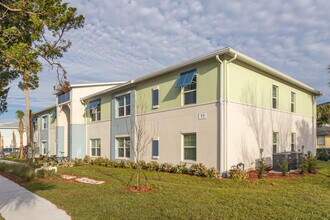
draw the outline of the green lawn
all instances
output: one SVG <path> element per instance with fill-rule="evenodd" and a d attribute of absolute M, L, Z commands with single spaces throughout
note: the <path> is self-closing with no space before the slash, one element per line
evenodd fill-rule
<path fill-rule="evenodd" d="M 70 168 L 61 168 L 60 172 L 81 176 L 85 176 L 106 181 L 104 185 L 87 185 L 76 183 L 65 183 L 61 182 L 51 183 L 30 183 L 23 186 L 49 200 L 65 210 L 75 219 L 257 219 L 330 219 L 330 177 L 322 183 L 325 177 L 330 171 L 330 162 L 319 162 L 318 165 L 321 169 L 318 174 L 295 179 L 264 179 L 252 181 L 217 180 L 192 176 L 155 172 L 145 172 L 154 190 L 147 193 L 135 193 L 126 191 L 126 185 L 134 171 L 129 169 L 109 168 L 98 166 L 86 166 Z"/>

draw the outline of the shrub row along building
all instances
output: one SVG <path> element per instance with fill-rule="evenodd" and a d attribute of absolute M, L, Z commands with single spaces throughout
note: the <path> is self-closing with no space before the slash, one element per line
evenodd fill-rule
<path fill-rule="evenodd" d="M 271 158 L 273 153 L 287 151 L 310 151 L 315 153 L 316 143 L 316 97 L 321 95 L 320 92 L 231 48 L 224 48 L 127 82 L 77 85 L 71 85 L 71 92 L 56 96 L 56 105 L 36 113 L 32 120 L 35 129 L 34 142 L 40 149 L 40 154 L 67 156 L 71 158 L 82 158 L 86 155 L 93 157 L 105 157 L 116 160 L 133 161 L 137 142 L 141 142 L 141 128 L 146 139 L 147 147 L 143 155 L 145 161 L 155 160 L 161 163 L 202 163 L 208 167 L 215 167 L 222 172 L 229 170 L 233 165 L 244 163 L 246 168 L 253 168 L 261 153 L 265 158 Z"/>

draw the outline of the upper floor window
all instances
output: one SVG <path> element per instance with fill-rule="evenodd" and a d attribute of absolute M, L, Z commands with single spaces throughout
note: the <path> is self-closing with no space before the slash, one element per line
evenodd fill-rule
<path fill-rule="evenodd" d="M 278 107 L 278 87 L 274 85 L 273 84 L 272 91 L 272 108 L 277 109 Z"/>
<path fill-rule="evenodd" d="M 159 88 L 156 88 L 152 90 L 152 108 L 158 108 L 159 106 Z"/>
<path fill-rule="evenodd" d="M 196 102 L 196 92 L 197 84 L 196 69 L 194 69 L 180 74 L 180 76 L 177 82 L 176 87 L 184 87 L 184 105 L 191 104 L 195 104 Z"/>
<path fill-rule="evenodd" d="M 291 112 L 295 112 L 295 106 L 296 96 L 294 92 L 291 92 Z"/>
<path fill-rule="evenodd" d="M 118 117 L 120 117 L 129 116 L 130 114 L 130 94 L 125 95 L 121 96 L 120 96 L 116 98 L 117 102 L 117 113 Z"/>
<path fill-rule="evenodd" d="M 196 102 L 196 90 L 197 82 L 196 75 L 195 75 L 192 82 L 188 85 L 184 87 L 184 103 L 185 105 L 190 104 L 195 104 Z"/>
<path fill-rule="evenodd" d="M 61 94 L 57 96 L 58 100 L 58 104 L 60 104 L 66 102 L 70 100 L 70 92 L 66 92 L 66 93 Z"/>
<path fill-rule="evenodd" d="M 99 99 L 97 100 L 96 100 L 89 102 L 87 106 L 86 105 L 86 110 L 89 110 L 90 112 L 91 117 L 91 121 L 100 121 L 101 119 L 101 100 Z"/>
<path fill-rule="evenodd" d="M 99 103 L 96 108 L 90 110 L 91 118 L 92 121 L 100 121 L 101 119 L 101 108 Z"/>
<path fill-rule="evenodd" d="M 48 119 L 47 114 L 46 116 L 42 116 L 42 130 L 44 130 L 48 128 Z"/>

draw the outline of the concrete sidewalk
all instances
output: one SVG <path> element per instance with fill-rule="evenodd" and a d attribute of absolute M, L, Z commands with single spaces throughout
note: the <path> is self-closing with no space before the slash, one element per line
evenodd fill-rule
<path fill-rule="evenodd" d="M 15 183 L 5 178 L 0 175 L 0 212 L 3 217 L 7 220 L 42 220 L 68 220 L 72 218 L 64 211 L 58 208 L 53 204 L 47 200 L 29 191 Z"/>

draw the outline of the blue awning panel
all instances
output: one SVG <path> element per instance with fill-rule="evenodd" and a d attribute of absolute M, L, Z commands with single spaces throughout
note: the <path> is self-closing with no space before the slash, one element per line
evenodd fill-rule
<path fill-rule="evenodd" d="M 89 102 L 86 108 L 86 110 L 91 110 L 97 108 L 97 107 L 100 103 L 100 99 L 98 100 L 96 100 Z"/>
<path fill-rule="evenodd" d="M 54 120 L 56 117 L 56 111 L 53 111 L 52 115 L 51 116 Z"/>
<path fill-rule="evenodd" d="M 38 122 L 37 121 L 37 117 L 33 117 L 32 119 L 32 123 Z"/>
<path fill-rule="evenodd" d="M 180 74 L 180 76 L 177 82 L 176 87 L 181 87 L 191 84 L 193 80 L 194 76 L 196 73 L 196 69 L 195 69 L 188 71 Z"/>

